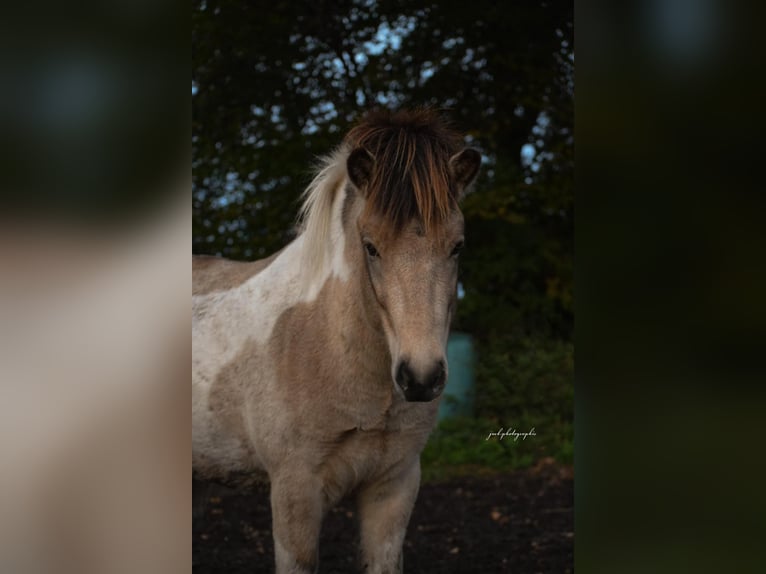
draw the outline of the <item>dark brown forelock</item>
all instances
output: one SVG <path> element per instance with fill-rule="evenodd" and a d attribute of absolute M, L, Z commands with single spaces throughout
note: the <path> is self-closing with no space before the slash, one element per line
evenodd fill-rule
<path fill-rule="evenodd" d="M 461 149 L 461 137 L 432 109 L 396 112 L 380 111 L 370 113 L 347 134 L 346 139 L 352 148 L 363 147 L 375 157 L 375 164 L 367 186 L 367 209 L 389 220 L 397 231 L 412 219 L 420 219 L 427 231 L 445 220 L 457 206 L 457 192 L 451 185 L 448 168 L 449 159 Z"/>

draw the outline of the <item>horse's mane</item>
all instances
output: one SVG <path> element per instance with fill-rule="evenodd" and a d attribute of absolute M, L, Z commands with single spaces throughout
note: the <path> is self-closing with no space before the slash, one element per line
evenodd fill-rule
<path fill-rule="evenodd" d="M 347 176 L 346 163 L 349 151 L 345 145 L 342 145 L 332 153 L 320 158 L 314 177 L 302 195 L 303 201 L 298 215 L 299 227 L 304 241 L 302 266 L 307 285 L 313 283 L 314 278 L 322 276 L 330 263 L 332 248 L 331 236 L 333 203 L 340 186 Z"/>
<path fill-rule="evenodd" d="M 369 113 L 348 133 L 343 142 L 334 152 L 320 159 L 316 174 L 304 193 L 299 219 L 304 237 L 306 258 L 304 262 L 312 278 L 320 275 L 329 263 L 332 248 L 330 241 L 333 202 L 340 187 L 347 177 L 346 161 L 352 150 L 359 148 L 367 150 L 375 160 L 366 188 L 367 209 L 391 222 L 392 230 L 398 231 L 411 219 L 420 219 L 427 230 L 447 218 L 452 210 L 457 207 L 457 192 L 450 183 L 448 165 L 450 158 L 460 150 L 462 139 L 435 110 L 420 109 L 396 112 L 376 111 Z"/>

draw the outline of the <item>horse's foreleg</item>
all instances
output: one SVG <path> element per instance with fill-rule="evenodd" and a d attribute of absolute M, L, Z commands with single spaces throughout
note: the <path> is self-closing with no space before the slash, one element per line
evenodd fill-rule
<path fill-rule="evenodd" d="M 300 481 L 298 474 L 291 473 L 281 477 L 272 477 L 271 486 L 271 499 L 274 542 L 277 574 L 312 574 L 317 571 L 318 559 L 318 540 L 324 511 L 320 486 L 310 477 Z"/>
<path fill-rule="evenodd" d="M 357 501 L 361 527 L 361 537 L 364 572 L 368 574 L 398 574 L 402 572 L 403 555 L 402 547 L 406 530 L 419 488 L 420 476 L 420 465 L 418 459 L 413 465 L 397 477 L 367 486 L 360 491 Z"/>

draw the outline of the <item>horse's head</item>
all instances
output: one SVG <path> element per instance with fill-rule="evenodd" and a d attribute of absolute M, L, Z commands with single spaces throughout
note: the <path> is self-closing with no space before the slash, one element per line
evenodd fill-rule
<path fill-rule="evenodd" d="M 387 340 L 391 358 L 391 374 L 396 386 L 408 401 L 430 401 L 439 396 L 445 387 L 447 376 L 446 346 L 450 321 L 455 310 L 459 254 L 464 243 L 464 224 L 458 203 L 478 172 L 482 156 L 473 149 L 460 149 L 455 137 L 440 124 L 425 127 L 418 124 L 371 129 L 360 136 L 346 163 L 349 179 L 364 201 L 358 210 L 354 225 L 350 221 L 347 227 L 347 241 L 356 242 L 357 260 L 364 260 L 363 282 L 368 286 L 373 312 L 378 315 Z"/>

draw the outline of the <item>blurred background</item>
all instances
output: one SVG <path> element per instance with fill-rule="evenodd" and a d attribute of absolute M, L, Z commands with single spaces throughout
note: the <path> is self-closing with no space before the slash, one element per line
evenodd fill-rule
<path fill-rule="evenodd" d="M 192 158 L 193 252 L 253 261 L 274 252 L 293 238 L 299 195 L 310 180 L 315 159 L 338 145 L 349 128 L 368 108 L 438 107 L 466 135 L 465 143 L 482 151 L 485 162 L 474 193 L 464 200 L 467 246 L 461 258 L 458 313 L 452 328 L 471 337 L 467 356 L 475 356 L 470 375 L 476 384 L 442 420 L 423 456 L 425 480 L 527 467 L 548 456 L 565 464 L 573 461 L 573 119 L 574 71 L 573 6 L 570 1 L 500 3 L 491 1 L 422 3 L 363 0 L 270 2 L 268 8 L 244 2 L 203 0 L 192 5 Z M 489 433 L 503 428 L 537 432 L 525 441 L 486 439 Z"/>
<path fill-rule="evenodd" d="M 74 5 L 37 0 L 4 5 L 0 26 L 0 461 L 0 573 L 188 573 L 190 565 L 189 516 L 189 423 L 190 319 L 188 313 L 189 174 L 188 13 L 167 2 L 80 2 Z"/>

